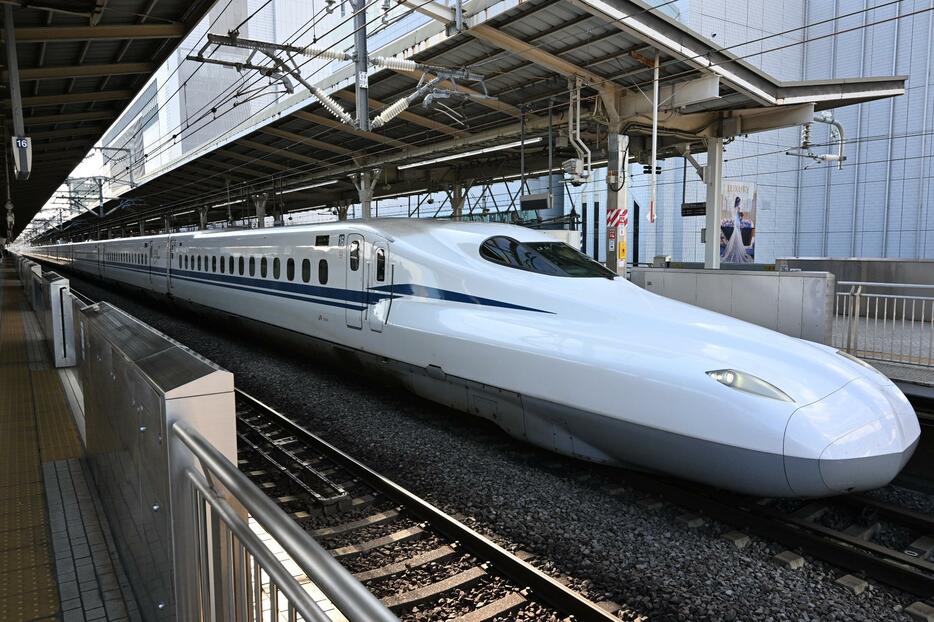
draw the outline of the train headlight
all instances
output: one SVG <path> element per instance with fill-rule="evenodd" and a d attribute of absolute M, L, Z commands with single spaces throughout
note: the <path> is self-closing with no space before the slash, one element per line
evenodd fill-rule
<path fill-rule="evenodd" d="M 706 371 L 708 376 L 728 387 L 769 398 L 789 402 L 793 402 L 792 398 L 782 391 L 773 385 L 761 379 L 750 374 L 735 370 L 729 369 Z"/>
<path fill-rule="evenodd" d="M 861 366 L 879 374 L 885 376 L 884 374 L 873 366 L 861 359 L 842 350 L 837 350 L 836 353 L 853 362 Z"/>

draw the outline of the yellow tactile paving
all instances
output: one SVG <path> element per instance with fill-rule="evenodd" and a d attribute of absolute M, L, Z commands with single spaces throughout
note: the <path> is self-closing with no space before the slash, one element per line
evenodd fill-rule
<path fill-rule="evenodd" d="M 71 416 L 62 385 L 56 372 L 50 369 L 46 369 L 31 372 L 42 462 L 81 457 L 81 444 Z"/>
<path fill-rule="evenodd" d="M 0 268 L 0 405 L 0 621 L 58 619 L 59 598 L 54 576 L 54 564 L 49 540 L 48 519 L 42 480 L 42 462 L 63 457 L 76 457 L 81 449 L 68 413 L 63 392 L 47 362 L 33 360 L 31 365 L 24 321 L 27 311 L 21 288 L 10 263 L 5 263 Z"/>

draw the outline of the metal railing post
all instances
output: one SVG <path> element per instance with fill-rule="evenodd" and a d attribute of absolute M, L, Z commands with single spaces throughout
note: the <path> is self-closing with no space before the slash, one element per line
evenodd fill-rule
<path fill-rule="evenodd" d="M 211 598 L 205 599 L 213 604 L 215 620 L 236 621 L 249 620 L 254 609 L 261 613 L 263 609 L 263 588 L 267 587 L 270 620 L 279 619 L 280 608 L 289 620 L 297 620 L 300 613 L 303 620 L 324 622 L 328 620 L 294 576 L 290 575 L 247 525 L 246 519 L 233 510 L 225 497 L 242 506 L 294 561 L 304 574 L 349 621 L 384 622 L 398 621 L 394 615 L 305 531 L 286 514 L 214 446 L 187 424 L 177 421 L 172 424 L 171 433 L 194 455 L 204 474 L 189 469 L 188 478 L 200 494 L 196 503 L 209 506 L 211 535 L 200 534 L 210 551 Z M 256 572 L 251 581 L 247 565 L 255 563 Z M 267 586 L 262 585 L 264 571 L 269 580 Z"/>
<path fill-rule="evenodd" d="M 855 355 L 858 335 L 858 323 L 860 312 L 860 298 L 862 290 L 862 285 L 852 287 L 850 293 L 851 304 L 850 305 L 850 314 L 848 320 L 848 334 L 847 338 L 846 351 Z"/>

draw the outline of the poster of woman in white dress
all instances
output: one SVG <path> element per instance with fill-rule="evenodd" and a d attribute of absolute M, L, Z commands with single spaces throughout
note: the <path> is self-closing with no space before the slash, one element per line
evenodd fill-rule
<path fill-rule="evenodd" d="M 721 232 L 720 245 L 721 263 L 754 263 L 755 251 L 755 219 L 757 199 L 756 184 L 743 182 L 726 182 L 724 186 L 721 202 Z"/>

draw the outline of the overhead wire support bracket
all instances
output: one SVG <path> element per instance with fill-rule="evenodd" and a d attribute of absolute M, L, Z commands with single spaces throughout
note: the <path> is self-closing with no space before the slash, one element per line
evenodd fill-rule
<path fill-rule="evenodd" d="M 273 67 L 261 66 L 248 62 L 213 60 L 213 63 L 228 66 L 240 70 L 244 68 L 257 70 L 266 75 L 281 81 L 288 91 L 293 93 L 291 84 L 285 80 L 285 76 L 289 76 L 309 90 L 330 113 L 343 123 L 354 126 L 354 119 L 336 100 L 319 88 L 305 80 L 292 55 L 297 54 L 334 60 L 349 60 L 350 54 L 307 46 L 298 46 L 266 42 L 241 38 L 234 33 L 227 35 L 220 35 L 208 33 L 208 43 L 200 50 L 198 55 L 187 58 L 205 63 L 204 52 L 209 45 L 225 46 L 251 50 L 262 53 L 272 60 Z M 285 52 L 292 63 L 292 67 L 276 55 L 281 52 Z"/>
<path fill-rule="evenodd" d="M 482 75 L 463 68 L 452 68 L 430 65 L 403 58 L 367 55 L 367 63 L 374 67 L 403 72 L 419 72 L 423 74 L 414 92 L 400 98 L 385 108 L 367 124 L 360 119 L 356 119 L 333 98 L 322 90 L 308 82 L 301 74 L 299 66 L 294 57 L 298 55 L 307 57 L 348 62 L 357 60 L 355 54 L 311 45 L 307 46 L 274 43 L 240 37 L 235 30 L 225 35 L 208 33 L 205 45 L 196 54 L 186 56 L 188 60 L 230 67 L 238 71 L 252 70 L 282 83 L 289 94 L 294 91 L 290 78 L 299 83 L 311 92 L 330 113 L 345 124 L 356 127 L 367 125 L 373 129 L 384 126 L 418 100 L 424 98 L 426 103 L 440 105 L 436 100 L 456 98 L 475 99 L 496 99 L 489 95 Z M 204 55 L 211 45 L 224 46 L 254 51 L 245 61 L 234 61 L 210 58 Z M 436 88 L 444 80 L 457 86 L 457 81 L 476 82 L 483 93 Z M 260 65 L 253 62 L 254 53 L 264 54 L 273 62 L 272 66 Z M 284 53 L 288 60 L 283 60 L 279 55 Z"/>

